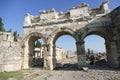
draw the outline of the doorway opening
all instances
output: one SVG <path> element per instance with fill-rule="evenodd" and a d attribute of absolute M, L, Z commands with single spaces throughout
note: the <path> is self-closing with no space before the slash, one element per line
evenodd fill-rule
<path fill-rule="evenodd" d="M 43 46 L 44 42 L 42 38 L 40 37 L 42 36 L 36 35 L 35 36 L 33 35 L 29 38 L 28 43 L 28 47 L 26 47 L 26 54 L 27 54 L 29 55 L 25 58 L 28 58 L 27 62 L 28 60 L 28 66 L 32 68 L 43 68 L 44 67 L 43 63 L 44 65 L 44 56 L 43 52 L 44 52 Z M 28 52 L 27 53 L 27 51 L 28 51 Z M 26 63 L 26 65 L 27 65 L 27 64 Z"/>
<path fill-rule="evenodd" d="M 41 69 L 44 65 L 43 66 L 44 62 L 44 57 L 43 50 L 44 52 L 43 44 L 44 44 L 42 39 L 38 39 L 34 42 L 34 46 L 33 57 L 33 67 L 41 67 Z"/>
<path fill-rule="evenodd" d="M 67 34 L 66 36 L 66 34 L 64 35 L 57 36 L 57 37 L 54 42 L 56 47 L 54 48 L 54 52 L 56 61 L 56 65 L 55 69 L 59 70 L 64 69 L 66 70 L 77 69 L 77 59 L 76 46 L 75 42 L 76 44 L 76 42 L 74 38 L 70 35 Z"/>
<path fill-rule="evenodd" d="M 105 45 L 106 42 L 104 38 L 98 35 L 89 35 L 84 39 L 85 43 L 85 47 L 86 59 L 87 64 L 94 65 L 106 65 L 107 63 L 107 57 L 106 44 Z"/>

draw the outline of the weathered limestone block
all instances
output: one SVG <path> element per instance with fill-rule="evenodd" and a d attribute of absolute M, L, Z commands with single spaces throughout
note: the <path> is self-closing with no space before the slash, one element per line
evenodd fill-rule
<path fill-rule="evenodd" d="M 7 39 L 5 40 L 2 38 L 1 44 L 2 43 L 0 46 L 0 72 L 7 71 L 14 71 L 22 69 L 21 68 L 21 61 L 22 63 L 21 54 L 21 47 L 19 43 L 20 42 L 13 42 L 13 39 L 11 35 L 10 34 L 7 36 L 12 38 L 8 38 L 8 41 Z M 6 37 L 6 33 L 2 33 L 4 34 L 0 36 L 4 36 L 5 35 Z"/>
<path fill-rule="evenodd" d="M 24 25 L 25 26 L 31 26 L 31 15 L 29 14 L 25 14 Z"/>
<path fill-rule="evenodd" d="M 72 51 L 68 51 L 66 55 L 66 58 L 71 58 L 75 57 L 74 53 Z"/>
<path fill-rule="evenodd" d="M 86 59 L 85 55 L 78 55 L 78 69 L 82 69 L 82 67 L 86 66 Z"/>
<path fill-rule="evenodd" d="M 118 58 L 119 54 L 114 54 L 116 53 L 112 54 L 114 53 L 110 54 L 107 56 L 107 58 L 109 66 L 116 68 L 118 68 L 120 66 L 119 63 L 120 63 L 119 60 L 119 56 Z"/>
<path fill-rule="evenodd" d="M 85 3 L 83 3 L 82 6 L 80 6 L 74 7 L 69 10 L 70 14 L 70 17 L 78 17 L 89 16 L 88 9 L 88 5 Z"/>
<path fill-rule="evenodd" d="M 111 67 L 118 68 L 119 66 L 119 53 L 117 51 L 117 47 L 116 42 L 111 42 L 111 52 L 107 54 L 107 57 L 108 63 Z"/>
<path fill-rule="evenodd" d="M 55 49 L 56 49 L 55 57 L 57 62 L 59 62 L 63 60 L 64 59 L 65 51 L 64 49 L 56 47 Z"/>
<path fill-rule="evenodd" d="M 44 55 L 44 68 L 46 69 L 53 70 L 53 57 L 51 55 L 49 49 L 50 51 L 49 46 L 50 45 L 45 45 L 44 48 L 43 55 L 44 53 L 43 57 Z"/>
<path fill-rule="evenodd" d="M 53 66 L 52 57 L 50 56 L 48 56 L 44 58 L 44 68 L 46 69 L 53 70 Z"/>
<path fill-rule="evenodd" d="M 109 13 L 110 11 L 108 7 L 108 0 L 104 1 L 100 7 L 103 13 Z"/>
<path fill-rule="evenodd" d="M 5 62 L 7 63 L 3 62 L 5 63 L 1 66 L 3 67 L 2 72 L 5 71 L 14 71 L 22 69 L 21 68 L 21 58 L 20 60 L 14 59 L 14 60 L 10 62 L 9 60 L 7 61 Z"/>
<path fill-rule="evenodd" d="M 40 17 L 41 20 L 47 20 L 56 19 L 57 18 L 57 14 L 54 8 L 49 11 L 41 10 L 40 13 L 41 14 Z"/>

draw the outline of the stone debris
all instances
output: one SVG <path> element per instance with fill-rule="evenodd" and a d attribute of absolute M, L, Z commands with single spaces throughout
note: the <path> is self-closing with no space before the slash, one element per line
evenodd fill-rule
<path fill-rule="evenodd" d="M 88 67 L 82 67 L 82 70 L 86 72 L 88 71 Z"/>
<path fill-rule="evenodd" d="M 7 80 L 18 80 L 15 78 L 10 78 Z"/>

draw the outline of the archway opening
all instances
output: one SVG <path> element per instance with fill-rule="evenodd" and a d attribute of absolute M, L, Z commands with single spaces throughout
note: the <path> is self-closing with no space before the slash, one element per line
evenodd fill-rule
<path fill-rule="evenodd" d="M 94 65 L 106 65 L 107 63 L 107 55 L 106 42 L 108 41 L 104 40 L 106 39 L 98 35 L 94 34 L 86 36 L 85 40 L 84 38 L 85 44 L 85 48 L 86 60 L 87 64 Z"/>
<path fill-rule="evenodd" d="M 55 46 L 54 50 L 55 58 L 56 62 L 55 63 L 56 67 L 54 68 L 58 70 L 64 69 L 71 70 L 72 69 L 76 69 L 77 67 L 77 58 L 76 47 L 76 43 L 75 45 L 76 41 L 73 36 L 72 36 L 68 34 L 61 34 L 63 35 L 59 35 L 55 38 L 54 42 Z"/>
<path fill-rule="evenodd" d="M 43 67 L 44 61 L 44 57 L 43 53 L 44 49 L 43 46 L 44 42 L 43 42 L 42 38 L 37 39 L 34 43 L 34 47 L 33 58 L 33 67 Z"/>
<path fill-rule="evenodd" d="M 23 65 L 22 64 L 23 68 L 31 68 L 40 67 L 38 68 L 42 67 L 41 68 L 45 65 L 43 65 L 44 61 L 44 57 L 43 54 L 44 56 L 43 51 L 44 49 L 43 48 L 44 40 L 42 36 L 40 36 L 42 35 L 38 33 L 35 33 L 31 34 L 25 38 L 25 40 L 24 45 L 25 43 L 24 52 Z"/>

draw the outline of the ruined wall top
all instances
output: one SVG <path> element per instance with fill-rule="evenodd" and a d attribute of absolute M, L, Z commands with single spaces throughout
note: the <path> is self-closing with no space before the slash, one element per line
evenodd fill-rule
<path fill-rule="evenodd" d="M 88 8 L 88 4 L 84 3 L 83 2 L 81 6 L 79 6 L 73 7 L 66 12 L 56 12 L 54 8 L 53 8 L 50 10 L 45 11 L 47 10 L 40 10 L 40 16 L 34 16 L 29 14 L 25 14 L 25 19 L 23 28 L 24 27 L 29 27 L 33 25 L 31 24 L 40 23 L 44 23 L 49 21 L 50 22 L 54 21 L 58 20 L 56 21 L 66 19 L 71 19 L 85 17 L 95 17 L 95 16 L 103 14 L 103 15 L 109 13 L 108 2 L 109 1 L 104 1 L 99 8 L 91 8 L 93 9 Z"/>
<path fill-rule="evenodd" d="M 118 7 L 111 12 L 110 14 L 113 22 L 114 28 L 116 25 L 116 27 L 120 25 L 120 6 Z"/>
<path fill-rule="evenodd" d="M 1 38 L 0 42 L 3 41 L 9 41 L 13 42 L 13 37 L 11 33 L 9 32 L 0 32 L 0 40 Z"/>

